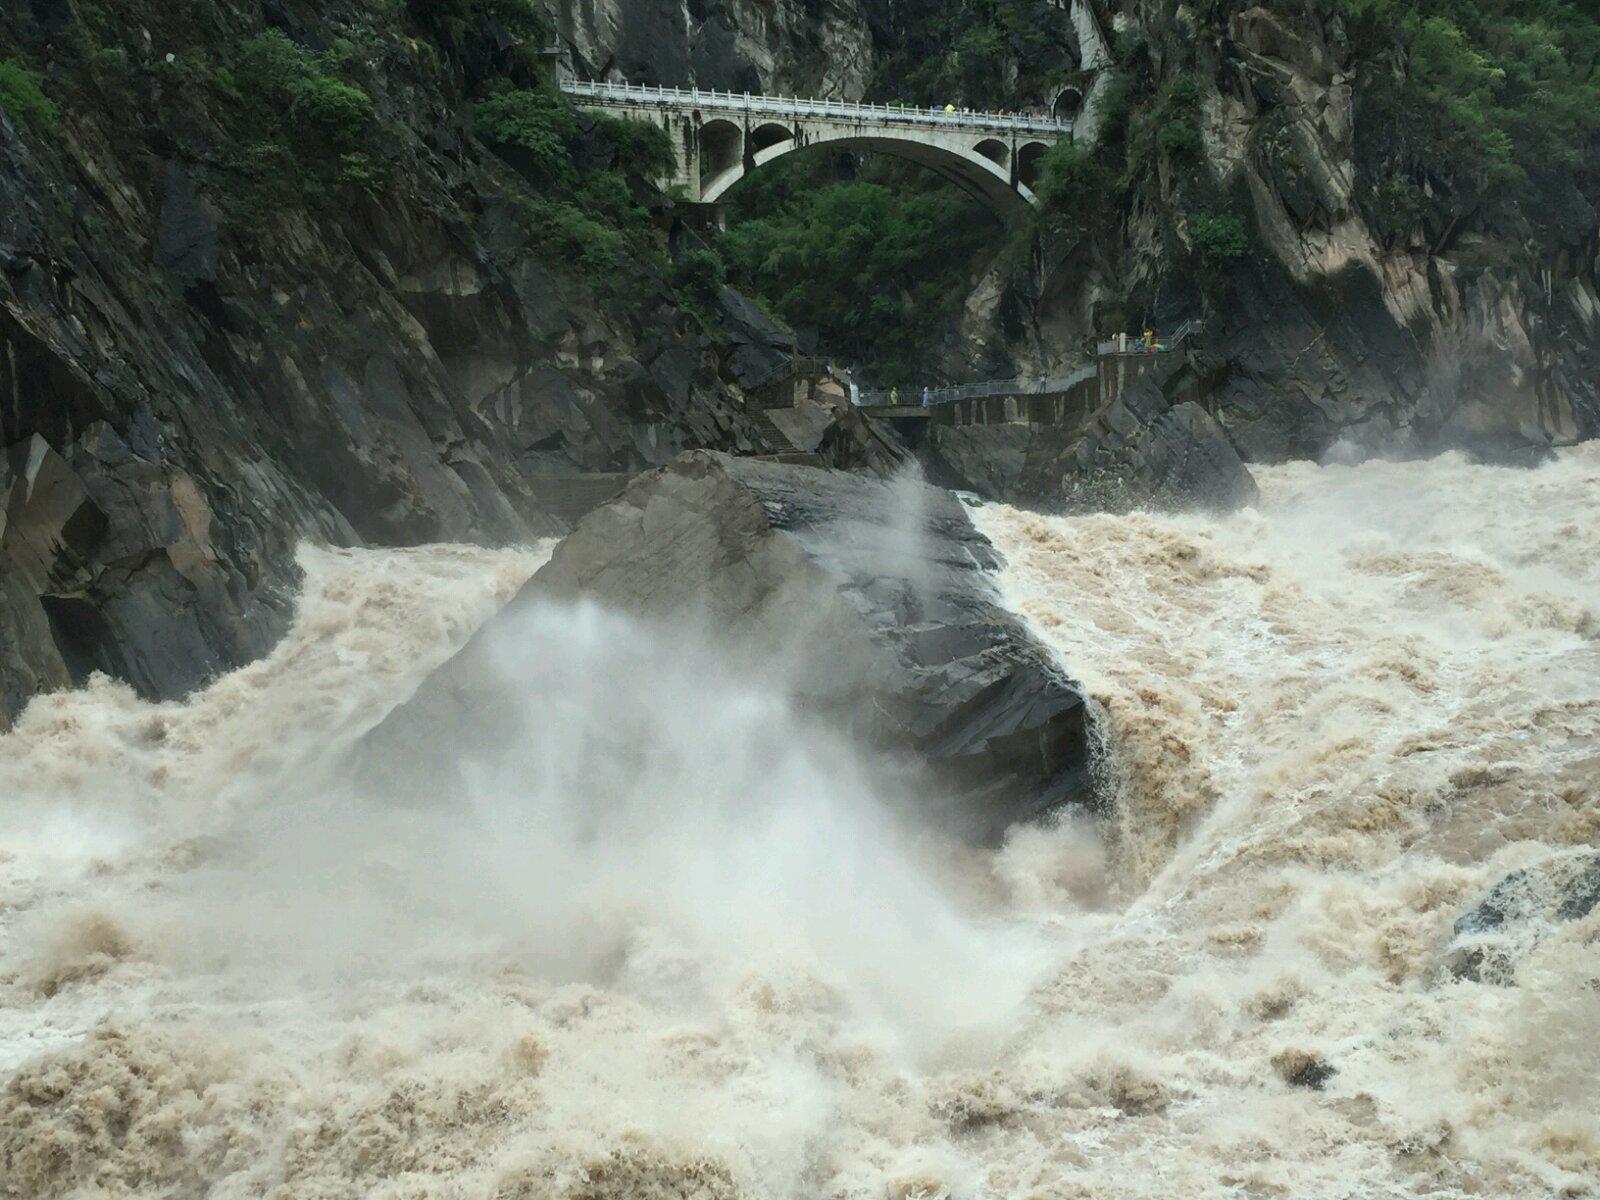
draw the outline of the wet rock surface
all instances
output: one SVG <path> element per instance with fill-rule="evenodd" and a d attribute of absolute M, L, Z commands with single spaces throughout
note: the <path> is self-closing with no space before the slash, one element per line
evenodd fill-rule
<path fill-rule="evenodd" d="M 853 0 L 669 0 L 642 4 L 639 0 L 564 0 L 553 7 L 567 58 L 587 76 L 670 86 L 693 86 L 728 91 L 860 99 L 874 64 L 871 19 L 875 5 Z"/>
<path fill-rule="evenodd" d="M 1547 861 L 1505 876 L 1476 904 L 1456 920 L 1453 928 L 1454 938 L 1444 960 L 1448 972 L 1460 978 L 1506 986 L 1514 983 L 1518 963 L 1558 925 L 1586 918 L 1600 903 L 1600 851 L 1590 851 Z"/>
<path fill-rule="evenodd" d="M 885 481 L 861 475 L 696 452 L 635 480 L 622 495 L 586 517 L 498 622 L 514 621 L 525 605 L 589 600 L 632 616 L 708 629 L 791 688 L 798 706 L 931 773 L 937 781 L 918 817 L 990 841 L 1011 824 L 1089 794 L 1085 706 L 1080 692 L 1018 620 L 999 606 L 989 573 L 996 565 L 995 552 L 951 493 L 911 480 Z M 368 770 L 430 725 L 461 719 L 462 710 L 493 720 L 495 687 L 482 660 L 490 627 L 369 740 Z M 447 764 L 442 778 L 419 779 L 412 772 L 389 782 L 421 795 L 447 794 L 454 784 Z"/>
<path fill-rule="evenodd" d="M 1118 398 L 1092 415 L 1081 428 L 1007 424 L 954 427 L 934 426 L 926 455 L 940 476 L 962 481 L 956 485 L 1004 502 L 1053 510 L 1154 508 L 1230 510 L 1255 503 L 1260 496 L 1253 476 L 1221 426 L 1196 400 L 1183 398 L 1196 392 L 1195 381 L 1187 364 L 1177 360 L 1130 385 Z"/>

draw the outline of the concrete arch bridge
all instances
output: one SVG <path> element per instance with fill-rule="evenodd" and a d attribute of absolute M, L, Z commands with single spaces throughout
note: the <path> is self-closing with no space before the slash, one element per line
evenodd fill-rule
<path fill-rule="evenodd" d="M 577 105 L 659 124 L 670 134 L 678 163 L 673 177 L 659 182 L 679 189 L 687 201 L 714 205 L 746 174 L 790 153 L 818 147 L 879 152 L 912 161 L 934 170 L 1002 213 L 1038 203 L 1034 191 L 1044 154 L 1058 142 L 1073 139 L 1074 120 L 1068 116 L 1046 117 L 875 105 L 624 84 L 562 80 L 561 87 Z"/>

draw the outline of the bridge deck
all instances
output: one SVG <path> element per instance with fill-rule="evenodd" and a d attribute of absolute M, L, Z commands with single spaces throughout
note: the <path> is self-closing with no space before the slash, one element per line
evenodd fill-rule
<path fill-rule="evenodd" d="M 562 80 L 561 89 L 570 96 L 603 105 L 631 106 L 650 105 L 689 109 L 733 111 L 753 116 L 842 120 L 879 124 L 897 124 L 936 130 L 955 129 L 989 131 L 1056 137 L 1071 133 L 1074 123 L 1049 118 L 980 111 L 927 109 L 703 90 L 614 83 Z"/>

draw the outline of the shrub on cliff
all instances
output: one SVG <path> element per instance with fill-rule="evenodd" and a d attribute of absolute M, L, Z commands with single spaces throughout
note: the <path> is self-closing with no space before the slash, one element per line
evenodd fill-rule
<path fill-rule="evenodd" d="M 705 248 L 687 250 L 673 265 L 670 276 L 671 285 L 682 303 L 691 310 L 703 315 L 714 311 L 726 282 L 725 268 L 715 252 Z"/>
<path fill-rule="evenodd" d="M 478 137 L 496 149 L 515 151 L 510 157 L 538 183 L 548 185 L 569 185 L 577 178 L 572 158 L 580 133 L 577 118 L 560 95 L 549 89 L 518 89 L 499 92 L 473 106 L 473 128 Z"/>
<path fill-rule="evenodd" d="M 668 178 L 676 169 L 676 159 L 672 142 L 665 129 L 649 121 L 618 117 L 599 112 L 594 116 L 596 127 L 613 148 L 619 169 L 626 174 L 654 182 Z"/>
<path fill-rule="evenodd" d="M 1042 159 L 1040 181 L 1035 194 L 1050 211 L 1080 217 L 1106 207 L 1115 185 L 1109 173 L 1098 160 L 1094 151 L 1082 145 L 1063 141 L 1048 150 Z"/>
<path fill-rule="evenodd" d="M 370 95 L 330 73 L 321 61 L 279 31 L 272 30 L 241 45 L 235 67 L 220 80 L 235 97 L 248 141 L 234 164 L 243 175 L 265 184 L 260 167 L 270 171 L 291 163 L 301 192 L 314 199 L 336 191 L 371 192 L 381 188 L 385 175 L 371 149 L 378 122 Z"/>
<path fill-rule="evenodd" d="M 592 279 L 601 279 L 614 270 L 625 245 L 622 232 L 594 218 L 573 203 L 553 200 L 530 200 L 523 201 L 520 212 L 523 227 L 535 244 L 567 261 Z"/>
<path fill-rule="evenodd" d="M 1202 139 L 1199 122 L 1201 107 L 1201 90 L 1195 78 L 1185 75 L 1172 79 L 1160 90 L 1154 101 L 1135 113 L 1129 136 L 1129 175 L 1160 157 L 1164 157 L 1178 167 L 1194 167 L 1202 158 Z"/>
<path fill-rule="evenodd" d="M 1189 232 L 1196 250 L 1206 262 L 1225 263 L 1243 258 L 1247 249 L 1244 221 L 1236 215 L 1228 213 L 1216 214 L 1200 212 L 1189 216 Z"/>
<path fill-rule="evenodd" d="M 0 60 L 0 107 L 17 123 L 36 132 L 48 132 L 54 129 L 59 119 L 59 110 L 43 91 L 41 77 L 14 60 Z"/>

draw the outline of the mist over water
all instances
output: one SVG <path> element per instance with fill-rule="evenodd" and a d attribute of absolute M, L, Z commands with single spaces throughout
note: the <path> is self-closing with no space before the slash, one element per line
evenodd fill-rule
<path fill-rule="evenodd" d="M 0 1196 L 699 1198 L 1540 1196 L 1593 1194 L 1600 1171 L 1600 916 L 1544 930 L 1507 988 L 1450 979 L 1440 969 L 1456 915 L 1508 872 L 1594 845 L 1600 821 L 1600 451 L 1582 447 L 1533 472 L 1435 462 L 1265 469 L 1261 510 L 1232 515 L 1046 518 L 991 505 L 974 516 L 1009 562 L 997 586 L 1084 682 L 1104 717 L 1113 805 L 1107 819 L 1020 830 L 997 853 L 962 851 L 895 819 L 916 780 L 816 726 L 787 701 L 781 663 L 760 674 L 695 630 L 651 627 L 592 609 L 532 609 L 496 627 L 493 660 L 518 699 L 489 738 L 447 727 L 416 754 L 451 753 L 468 763 L 463 794 L 398 800 L 344 769 L 348 750 L 516 591 L 544 551 L 310 552 L 296 627 L 275 654 L 179 704 L 149 705 L 109 682 L 36 702 L 0 746 Z M 1312 1062 L 1328 1069 L 1320 1091 L 1288 1081 Z"/>

